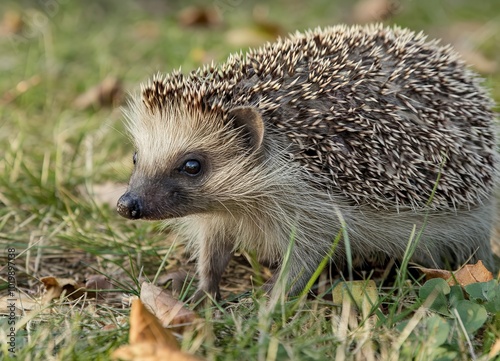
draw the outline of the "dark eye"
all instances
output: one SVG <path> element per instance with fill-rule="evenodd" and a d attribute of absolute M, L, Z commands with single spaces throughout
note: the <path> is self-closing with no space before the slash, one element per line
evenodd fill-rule
<path fill-rule="evenodd" d="M 197 160 L 191 159 L 193 160 L 187 160 L 183 165 L 181 169 L 181 171 L 191 176 L 195 176 L 199 174 L 201 171 L 201 165 L 199 161 Z"/>
<path fill-rule="evenodd" d="M 136 165 L 137 161 L 137 152 L 135 152 L 133 156 L 133 164 Z"/>

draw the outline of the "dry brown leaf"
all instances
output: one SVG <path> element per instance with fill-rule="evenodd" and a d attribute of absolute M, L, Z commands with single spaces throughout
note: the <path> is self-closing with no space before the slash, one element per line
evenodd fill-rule
<path fill-rule="evenodd" d="M 130 328 L 129 341 L 130 345 L 126 345 L 119 348 L 112 353 L 112 359 L 136 361 L 158 361 L 162 360 L 179 361 L 203 361 L 201 359 L 181 351 L 175 338 L 169 330 L 163 328 L 158 319 L 148 311 L 141 301 L 137 299 L 132 304 L 130 319 Z"/>
<path fill-rule="evenodd" d="M 85 294 L 84 286 L 73 279 L 58 278 L 50 276 L 39 279 L 44 284 L 46 291 L 42 298 L 42 304 L 46 304 L 55 299 L 60 298 L 64 291 L 65 297 L 66 297 L 72 300 L 78 299 Z"/>
<path fill-rule="evenodd" d="M 112 323 L 108 324 L 107 324 L 102 327 L 102 330 L 107 331 L 114 330 L 118 328 L 116 324 Z"/>
<path fill-rule="evenodd" d="M 85 288 L 88 290 L 104 290 L 113 288 L 112 284 L 111 283 L 107 277 L 103 275 L 93 275 L 88 277 L 85 284 Z"/>
<path fill-rule="evenodd" d="M 391 17 L 397 11 L 399 6 L 397 2 L 390 0 L 361 0 L 356 3 L 352 11 L 352 16 L 353 22 L 361 23 L 365 23 L 385 20 Z"/>
<path fill-rule="evenodd" d="M 153 343 L 144 342 L 131 345 L 125 345 L 116 350 L 112 354 L 112 358 L 114 359 L 130 361 L 162 361 L 166 360 L 171 361 L 200 361 L 204 360 L 197 357 L 178 350 L 169 349 Z"/>
<path fill-rule="evenodd" d="M 466 265 L 456 272 L 454 273 L 457 281 L 461 286 L 464 286 L 472 283 L 487 282 L 493 279 L 493 275 L 484 265 L 480 259 L 475 265 L 470 264 Z"/>
<path fill-rule="evenodd" d="M 99 84 L 89 89 L 84 93 L 77 97 L 74 102 L 74 106 L 78 109 L 85 109 L 90 107 L 94 107 L 98 108 L 120 104 L 123 98 L 123 87 L 121 82 L 119 79 L 110 76 L 106 78 Z"/>
<path fill-rule="evenodd" d="M 184 308 L 185 304 L 179 301 L 168 291 L 148 283 L 144 282 L 141 287 L 140 299 L 145 305 L 159 320 L 164 327 L 175 327 L 175 331 L 181 333 L 185 331 L 186 327 L 191 326 L 194 322 L 196 318 L 196 314 L 191 310 Z"/>
<path fill-rule="evenodd" d="M 11 10 L 7 10 L 4 14 L 2 20 L 0 24 L 0 35 L 4 35 L 19 34 L 21 33 L 25 25 L 21 14 L 17 11 Z"/>
<path fill-rule="evenodd" d="M 185 284 L 189 282 L 191 277 L 189 273 L 184 270 L 178 270 L 173 272 L 169 272 L 159 277 L 157 281 L 157 284 L 162 286 L 166 285 L 170 283 L 170 289 L 172 290 L 172 294 L 174 295 L 178 294 L 182 291 L 185 286 Z"/>
<path fill-rule="evenodd" d="M 468 264 L 454 272 L 436 269 L 432 269 L 421 267 L 415 267 L 418 269 L 426 276 L 426 280 L 434 278 L 441 278 L 446 280 L 450 286 L 458 283 L 461 287 L 474 283 L 483 282 L 487 282 L 493 279 L 493 275 L 484 265 L 480 259 L 476 264 Z"/>
<path fill-rule="evenodd" d="M 425 275 L 425 279 L 428 280 L 435 278 L 441 278 L 445 280 L 452 278 L 452 272 L 447 270 L 435 269 L 420 267 L 414 267 L 419 270 Z"/>
<path fill-rule="evenodd" d="M 184 9 L 180 12 L 178 16 L 178 20 L 180 25 L 186 27 L 200 26 L 205 27 L 212 27 L 220 25 L 222 23 L 222 19 L 218 12 L 212 7 L 196 6 L 189 6 Z"/>
<path fill-rule="evenodd" d="M 137 299 L 133 301 L 131 308 L 129 342 L 130 344 L 143 343 L 150 343 L 176 350 L 179 350 L 180 348 L 172 332 L 164 328 L 159 321 L 145 306 L 140 300 Z"/>
<path fill-rule="evenodd" d="M 106 292 L 99 292 L 99 290 L 108 290 L 113 288 L 113 286 L 107 277 L 103 275 L 92 275 L 87 278 L 85 285 L 85 290 L 89 297 L 95 298 L 97 295 L 100 299 L 104 299 L 110 293 Z"/>

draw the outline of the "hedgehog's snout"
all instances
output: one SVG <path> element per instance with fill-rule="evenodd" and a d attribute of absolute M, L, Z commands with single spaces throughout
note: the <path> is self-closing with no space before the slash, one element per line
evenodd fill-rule
<path fill-rule="evenodd" d="M 122 195 L 118 201 L 117 206 L 117 210 L 120 215 L 126 218 L 131 219 L 138 219 L 142 218 L 143 212 L 142 202 L 138 196 L 130 192 L 126 192 L 126 193 Z"/>

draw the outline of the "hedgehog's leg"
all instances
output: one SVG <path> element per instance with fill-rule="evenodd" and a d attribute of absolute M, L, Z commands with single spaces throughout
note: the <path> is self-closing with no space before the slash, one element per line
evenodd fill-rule
<path fill-rule="evenodd" d="M 193 297 L 193 302 L 197 302 L 208 295 L 216 299 L 220 299 L 220 294 L 219 285 L 224 271 L 233 254 L 233 246 L 228 242 L 219 242 L 213 239 L 206 239 L 200 246 L 200 252 L 198 260 L 198 270 L 199 282 L 198 289 Z"/>
<path fill-rule="evenodd" d="M 300 270 L 290 270 L 287 275 L 286 282 L 281 283 L 280 276 L 281 268 L 275 270 L 275 272 L 271 278 L 261 287 L 268 294 L 278 292 L 283 292 L 283 289 L 280 287 L 284 287 L 284 294 L 291 296 L 296 296 L 300 294 L 315 271 L 306 271 L 305 267 Z"/>
<path fill-rule="evenodd" d="M 272 277 L 262 286 L 264 291 L 267 293 L 283 292 L 289 296 L 295 296 L 301 293 L 314 273 L 322 258 L 321 256 L 313 257 L 314 253 L 306 254 L 296 249 L 292 252 L 290 260 L 288 261 L 289 265 L 280 265 L 274 272 Z M 281 270 L 285 267 L 285 271 Z"/>

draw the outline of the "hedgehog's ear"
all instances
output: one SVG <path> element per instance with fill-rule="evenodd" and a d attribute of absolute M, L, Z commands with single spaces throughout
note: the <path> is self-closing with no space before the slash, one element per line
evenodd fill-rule
<path fill-rule="evenodd" d="M 232 120 L 234 128 L 241 128 L 245 137 L 248 142 L 250 147 L 254 150 L 259 149 L 262 144 L 264 135 L 264 126 L 262 118 L 260 113 L 253 107 L 236 107 L 232 109 L 228 112 L 228 118 Z"/>

